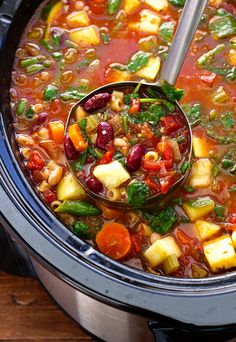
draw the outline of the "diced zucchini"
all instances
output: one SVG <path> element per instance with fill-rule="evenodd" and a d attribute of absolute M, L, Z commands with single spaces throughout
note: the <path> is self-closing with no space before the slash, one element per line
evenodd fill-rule
<path fill-rule="evenodd" d="M 167 275 L 171 274 L 175 272 L 179 269 L 179 262 L 177 257 L 176 254 L 171 254 L 165 259 L 163 263 L 163 267 L 165 275 Z"/>
<path fill-rule="evenodd" d="M 47 25 L 44 38 L 47 41 L 49 41 L 49 38 L 51 26 L 56 17 L 60 14 L 63 8 L 63 4 L 62 1 L 58 1 L 60 2 L 54 3 L 56 4 L 51 8 L 49 13 L 47 17 Z"/>
<path fill-rule="evenodd" d="M 231 65 L 236 66 L 236 49 L 230 49 L 228 57 L 228 60 Z"/>
<path fill-rule="evenodd" d="M 214 38 L 217 39 L 226 38 L 235 34 L 236 34 L 236 18 L 230 15 L 226 16 L 224 16 L 216 19 L 211 22 L 209 26 L 211 32 Z"/>
<path fill-rule="evenodd" d="M 122 164 L 117 161 L 113 161 L 112 163 L 106 164 L 96 166 L 93 171 L 94 176 L 105 186 L 108 190 L 117 188 L 118 187 L 123 183 L 129 179 L 130 179 L 130 175 L 129 174 L 122 165 Z"/>
<path fill-rule="evenodd" d="M 92 25 L 84 28 L 75 29 L 71 31 L 70 32 L 70 39 L 74 42 L 80 46 L 85 47 L 93 45 L 99 45 L 100 43 L 100 36 L 98 30 L 96 26 Z"/>
<path fill-rule="evenodd" d="M 195 188 L 204 188 L 210 186 L 213 180 L 213 176 L 212 171 L 213 167 L 212 163 L 209 159 L 205 158 L 206 159 L 200 159 L 196 161 L 194 161 L 191 172 L 189 181 L 189 185 L 190 185 Z"/>
<path fill-rule="evenodd" d="M 57 192 L 58 200 L 62 201 L 67 200 L 75 200 L 84 199 L 86 196 L 86 194 L 82 187 L 81 187 L 75 179 L 72 173 L 67 173 L 63 178 L 59 184 L 57 188 Z"/>
<path fill-rule="evenodd" d="M 232 235 L 231 236 L 235 250 L 236 248 L 236 231 L 233 231 Z"/>
<path fill-rule="evenodd" d="M 193 147 L 194 156 L 197 158 L 208 158 L 209 154 L 209 149 L 206 140 L 203 138 L 198 137 L 194 136 L 193 137 L 192 141 Z"/>
<path fill-rule="evenodd" d="M 144 256 L 150 264 L 154 267 L 159 265 L 162 264 L 167 257 L 174 254 L 178 257 L 177 258 L 181 256 L 181 251 L 173 236 L 168 236 L 161 239 L 156 240 L 144 253 Z"/>
<path fill-rule="evenodd" d="M 88 15 L 86 11 L 82 10 L 83 11 L 73 12 L 67 16 L 66 20 L 68 25 L 72 27 L 87 26 L 88 26 L 90 22 L 89 19 Z"/>
<path fill-rule="evenodd" d="M 139 31 L 150 34 L 158 34 L 159 29 L 161 22 L 161 17 L 149 10 L 142 10 L 140 13 L 141 16 L 140 21 L 141 22 L 130 23 L 128 27 L 132 30 Z"/>
<path fill-rule="evenodd" d="M 188 201 L 184 203 L 183 204 L 183 208 L 186 213 L 192 222 L 193 221 L 194 221 L 205 216 L 211 212 L 214 208 L 215 204 L 213 200 L 211 198 L 207 197 L 201 197 L 203 198 L 199 198 L 192 200 Z"/>
<path fill-rule="evenodd" d="M 92 115 L 89 115 L 87 118 L 86 133 L 89 133 L 95 130 L 99 124 L 100 120 L 99 116 L 96 114 Z"/>
<path fill-rule="evenodd" d="M 168 1 L 166 0 L 144 0 L 144 2 L 158 12 L 161 11 L 166 10 L 168 7 Z"/>
<path fill-rule="evenodd" d="M 221 103 L 223 103 L 229 101 L 229 96 L 225 90 L 223 86 L 220 86 L 216 91 L 214 95 L 213 100 L 216 104 Z"/>
<path fill-rule="evenodd" d="M 203 244 L 204 252 L 205 256 L 213 272 L 218 272 L 222 270 L 228 269 L 232 267 L 236 266 L 236 255 L 231 237 L 229 235 L 225 235 L 218 238 L 205 243 Z"/>
<path fill-rule="evenodd" d="M 201 241 L 207 240 L 208 239 L 220 231 L 220 226 L 211 222 L 210 222 L 203 220 L 198 220 L 195 222 L 195 226 L 198 232 L 199 237 Z"/>
<path fill-rule="evenodd" d="M 135 11 L 140 7 L 142 3 L 141 0 L 125 0 L 124 7 L 124 9 L 127 14 L 131 14 Z"/>
<path fill-rule="evenodd" d="M 158 56 L 156 57 L 150 57 L 148 62 L 147 65 L 136 72 L 136 75 L 142 78 L 153 81 L 156 77 L 160 69 L 161 61 L 160 57 Z"/>

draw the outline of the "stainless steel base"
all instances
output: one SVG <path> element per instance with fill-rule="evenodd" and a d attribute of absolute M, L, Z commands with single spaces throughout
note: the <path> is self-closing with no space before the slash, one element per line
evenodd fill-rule
<path fill-rule="evenodd" d="M 63 281 L 52 274 L 40 265 L 34 260 L 32 260 L 34 267 L 39 278 L 45 287 L 58 304 L 77 322 L 85 329 L 102 340 L 109 342 L 153 342 L 154 338 L 148 328 L 147 319 L 136 315 L 119 310 L 98 301 L 78 291 Z"/>

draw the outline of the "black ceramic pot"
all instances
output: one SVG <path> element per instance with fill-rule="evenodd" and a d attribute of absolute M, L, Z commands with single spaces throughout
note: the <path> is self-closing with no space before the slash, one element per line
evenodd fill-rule
<path fill-rule="evenodd" d="M 109 259 L 75 236 L 59 222 L 53 214 L 41 201 L 31 186 L 18 162 L 19 157 L 14 141 L 9 100 L 9 90 L 13 61 L 16 48 L 24 28 L 30 18 L 41 2 L 40 0 L 3 0 L 0 10 L 0 117 L 1 122 L 0 141 L 1 158 L 0 163 L 0 197 L 1 223 L 8 232 L 27 252 L 31 258 L 38 276 L 51 294 L 66 311 L 85 328 L 93 334 L 106 341 L 152 341 L 153 337 L 148 326 L 148 322 L 160 340 L 177 340 L 182 341 L 196 338 L 209 341 L 212 335 L 214 341 L 219 340 L 224 341 L 231 336 L 236 336 L 236 272 L 231 272 L 205 279 L 177 279 L 166 277 L 157 277 L 151 274 L 145 273 Z M 157 323 L 150 323 L 151 319 Z"/>

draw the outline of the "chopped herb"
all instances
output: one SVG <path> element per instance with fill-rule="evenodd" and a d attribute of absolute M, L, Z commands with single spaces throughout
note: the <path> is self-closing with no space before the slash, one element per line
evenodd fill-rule
<path fill-rule="evenodd" d="M 212 172 L 214 177 L 216 177 L 219 173 L 220 169 L 218 165 L 214 165 L 213 167 L 213 171 Z"/>
<path fill-rule="evenodd" d="M 53 51 L 52 56 L 55 60 L 58 60 L 62 58 L 63 57 L 63 53 L 59 52 L 54 52 Z"/>
<path fill-rule="evenodd" d="M 85 151 L 81 152 L 79 158 L 72 163 L 71 166 L 71 167 L 74 172 L 76 171 L 80 171 L 82 170 L 87 158 L 89 151 L 87 148 Z"/>
<path fill-rule="evenodd" d="M 180 197 L 176 197 L 178 198 L 172 199 L 172 202 L 176 203 L 177 205 L 182 206 L 183 202 L 183 199 Z"/>
<path fill-rule="evenodd" d="M 193 193 L 197 190 L 195 188 L 189 185 L 185 185 L 184 187 L 184 191 L 188 193 Z"/>
<path fill-rule="evenodd" d="M 173 225 L 177 220 L 177 216 L 175 211 L 172 207 L 168 207 L 153 215 L 145 212 L 141 212 L 145 220 L 147 220 L 149 224 L 154 231 L 158 233 L 164 234 L 168 232 L 172 227 Z"/>
<path fill-rule="evenodd" d="M 130 93 L 132 94 L 126 94 L 124 97 L 124 103 L 127 105 L 129 105 L 133 99 L 138 98 L 139 96 L 139 95 L 135 93 Z"/>
<path fill-rule="evenodd" d="M 51 41 L 54 46 L 58 47 L 60 44 L 63 33 L 63 30 L 57 29 L 53 29 L 51 35 Z"/>
<path fill-rule="evenodd" d="M 119 161 L 124 167 L 126 163 L 126 159 L 123 154 L 118 151 L 117 150 L 113 158 L 113 159 Z"/>
<path fill-rule="evenodd" d="M 52 52 L 54 49 L 52 45 L 49 44 L 51 43 L 49 43 L 44 39 L 41 40 L 41 45 L 47 50 L 50 52 Z"/>
<path fill-rule="evenodd" d="M 190 163 L 189 162 L 185 162 L 181 165 L 180 170 L 182 174 L 186 173 L 186 172 L 190 167 Z"/>
<path fill-rule="evenodd" d="M 180 136 L 176 138 L 177 143 L 181 144 L 182 143 L 186 141 L 186 137 L 184 136 Z"/>
<path fill-rule="evenodd" d="M 219 205 L 215 205 L 215 206 L 211 215 L 212 217 L 218 221 L 224 221 L 225 219 L 225 210 L 223 206 Z"/>
<path fill-rule="evenodd" d="M 111 15 L 115 15 L 113 14 L 117 13 L 118 10 L 120 6 L 121 0 L 108 0 L 108 14 Z"/>
<path fill-rule="evenodd" d="M 130 184 L 127 189 L 128 199 L 127 203 L 135 207 L 138 207 L 146 204 L 147 200 L 150 195 L 150 189 L 144 182 L 138 181 L 135 182 Z"/>
<path fill-rule="evenodd" d="M 133 55 L 129 62 L 127 66 L 128 70 L 132 73 L 134 73 L 141 69 L 142 68 L 147 65 L 148 62 L 150 57 L 150 53 L 138 51 L 135 55 Z"/>
<path fill-rule="evenodd" d="M 171 4 L 177 7 L 183 7 L 185 3 L 185 0 L 168 0 Z"/>
<path fill-rule="evenodd" d="M 27 111 L 26 110 L 25 116 L 26 118 L 31 119 L 34 117 L 35 113 L 31 105 Z"/>
<path fill-rule="evenodd" d="M 104 44 L 108 44 L 110 40 L 110 38 L 108 34 L 104 32 L 101 32 L 101 38 L 104 43 Z"/>
<path fill-rule="evenodd" d="M 231 192 L 236 192 L 236 185 L 233 185 L 229 187 L 228 190 L 231 194 Z"/>
<path fill-rule="evenodd" d="M 79 126 L 81 131 L 85 138 L 86 136 L 86 130 L 87 124 L 87 120 L 88 119 L 85 118 L 81 119 L 78 123 Z"/>
<path fill-rule="evenodd" d="M 201 105 L 197 103 L 196 104 L 190 105 L 183 105 L 182 107 L 190 122 L 190 123 L 192 126 L 195 125 L 200 122 L 202 114 L 203 114 L 201 109 Z"/>
<path fill-rule="evenodd" d="M 159 122 L 160 118 L 166 115 L 166 111 L 164 107 L 165 106 L 152 104 L 148 109 L 149 110 L 144 112 L 140 112 L 134 117 L 135 122 L 139 123 L 143 123 L 147 122 L 153 125 L 155 125 Z"/>
<path fill-rule="evenodd" d="M 159 30 L 159 34 L 163 40 L 167 42 L 171 42 L 173 38 L 174 32 L 174 26 L 175 26 L 174 22 L 165 22 L 161 24 Z"/>
<path fill-rule="evenodd" d="M 45 87 L 44 92 L 44 100 L 47 101 L 51 101 L 57 98 L 58 96 L 58 88 L 57 86 L 53 84 L 49 84 L 49 85 Z"/>
<path fill-rule="evenodd" d="M 235 124 L 235 119 L 233 117 L 234 113 L 230 112 L 226 112 L 228 113 L 223 114 L 220 119 L 221 119 L 221 121 L 225 129 L 232 128 Z"/>

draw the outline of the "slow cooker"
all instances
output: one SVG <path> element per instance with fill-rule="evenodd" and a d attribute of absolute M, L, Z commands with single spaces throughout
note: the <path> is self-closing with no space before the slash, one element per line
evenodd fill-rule
<path fill-rule="evenodd" d="M 27 180 L 25 172 L 18 164 L 19 157 L 14 141 L 9 102 L 9 92 L 11 73 L 16 47 L 26 24 L 42 0 L 5 0 L 0 5 L 0 100 L 1 124 L 0 149 L 1 153 L 0 166 L 0 194 L 1 224 L 11 237 L 18 242 L 28 254 L 38 277 L 51 295 L 67 313 L 91 334 L 102 340 L 115 342 L 151 341 L 155 338 L 159 341 L 181 341 L 195 339 L 224 341 L 236 335 L 236 272 L 231 272 L 205 279 L 178 279 L 167 277 L 158 277 L 116 262 L 101 254 L 88 244 L 75 236 L 65 227 L 41 201 Z"/>

